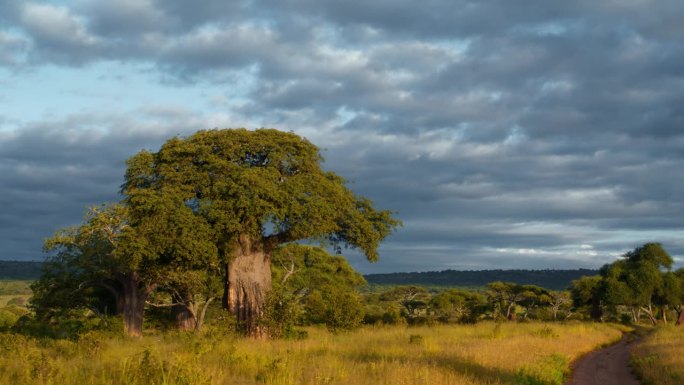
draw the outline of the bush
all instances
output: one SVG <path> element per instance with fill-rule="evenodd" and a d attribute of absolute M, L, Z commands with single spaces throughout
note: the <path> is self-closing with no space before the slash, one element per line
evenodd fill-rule
<path fill-rule="evenodd" d="M 382 316 L 383 323 L 390 325 L 402 324 L 406 324 L 406 319 L 402 314 L 401 310 L 395 307 L 389 307 Z"/>
<path fill-rule="evenodd" d="M 324 318 L 323 320 L 328 329 L 334 332 L 342 330 L 351 330 L 359 326 L 364 316 L 363 306 L 357 294 L 353 292 L 332 291 L 324 294 L 323 298 L 325 305 Z"/>
<path fill-rule="evenodd" d="M 16 322 L 19 318 L 19 316 L 5 309 L 0 309 L 0 330 L 6 330 L 12 327 Z"/>
<path fill-rule="evenodd" d="M 364 318 L 364 307 L 358 295 L 355 291 L 336 287 L 327 287 L 322 290 L 317 290 L 313 292 L 307 297 L 305 309 L 306 313 L 305 322 L 312 324 L 324 324 L 330 331 L 335 332 L 343 330 L 351 330 L 359 326 Z"/>
<path fill-rule="evenodd" d="M 305 337 L 305 333 L 299 332 L 294 328 L 301 312 L 301 309 L 294 296 L 281 290 L 275 289 L 269 293 L 266 304 L 264 316 L 261 320 L 262 325 L 267 329 L 272 338 L 301 338 Z"/>

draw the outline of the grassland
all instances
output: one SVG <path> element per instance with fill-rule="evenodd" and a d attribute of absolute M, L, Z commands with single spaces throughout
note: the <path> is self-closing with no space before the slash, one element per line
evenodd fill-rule
<path fill-rule="evenodd" d="M 632 365 L 634 369 L 640 377 L 645 385 L 679 385 L 684 383 L 684 328 L 671 326 L 660 327 L 651 334 L 647 335 L 632 352 Z"/>
<path fill-rule="evenodd" d="M 361 385 L 377 384 L 400 385 L 427 384 L 433 385 L 484 384 L 561 384 L 572 360 L 598 346 L 618 340 L 622 332 L 610 325 L 581 323 L 557 324 L 531 323 L 483 323 L 475 325 L 420 327 L 370 327 L 344 334 L 331 334 L 319 328 L 308 329 L 309 337 L 301 340 L 256 341 L 228 336 L 211 331 L 201 336 L 173 333 L 150 335 L 139 341 L 100 334 L 87 334 L 78 341 L 60 340 L 38 340 L 14 334 L 0 334 L 0 383 L 80 385 L 89 384 L 188 384 L 283 385 L 332 384 Z"/>
<path fill-rule="evenodd" d="M 0 308 L 7 306 L 8 302 L 16 298 L 21 299 L 22 303 L 25 303 L 30 297 L 32 293 L 30 287 L 32 281 L 28 280 L 6 280 L 0 279 Z"/>
<path fill-rule="evenodd" d="M 8 280 L 0 279 L 0 295 L 31 295 L 32 293 L 30 286 L 33 281 L 27 280 Z"/>

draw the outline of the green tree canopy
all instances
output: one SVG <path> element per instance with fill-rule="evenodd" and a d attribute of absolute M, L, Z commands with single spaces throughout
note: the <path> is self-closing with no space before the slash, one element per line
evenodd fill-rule
<path fill-rule="evenodd" d="M 371 262 L 378 259 L 378 244 L 400 224 L 387 210 L 376 210 L 368 199 L 354 195 L 346 186 L 342 178 L 321 168 L 322 158 L 317 147 L 297 135 L 270 129 L 251 131 L 240 129 L 200 131 L 186 138 L 174 138 L 167 141 L 157 153 L 142 151 L 130 159 L 122 191 L 134 226 L 150 230 L 145 239 L 152 244 L 130 250 L 157 253 L 168 249 L 164 242 L 168 235 L 178 231 L 175 220 L 189 221 L 202 230 L 203 236 L 211 240 L 219 259 L 226 264 L 226 282 L 224 294 L 224 304 L 246 328 L 248 333 L 255 336 L 264 334 L 256 321 L 263 313 L 265 295 L 271 288 L 270 257 L 277 245 L 302 240 L 326 240 L 338 248 L 343 245 L 360 249 Z M 210 256 L 212 248 L 202 242 L 201 246 Z M 183 254 L 182 246 L 178 244 L 179 252 Z"/>

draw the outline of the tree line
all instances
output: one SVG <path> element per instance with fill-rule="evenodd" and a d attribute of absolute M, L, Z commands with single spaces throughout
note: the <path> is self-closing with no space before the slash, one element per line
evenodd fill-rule
<path fill-rule="evenodd" d="M 600 274 L 575 280 L 566 290 L 551 290 L 539 286 L 497 281 L 478 289 L 472 289 L 407 285 L 393 286 L 371 286 L 348 263 L 344 257 L 331 254 L 323 248 L 310 245 L 290 244 L 279 247 L 272 255 L 272 289 L 265 298 L 264 312 L 258 323 L 272 337 L 297 338 L 306 334 L 300 327 L 310 325 L 323 325 L 333 332 L 353 329 L 363 324 L 401 324 L 416 325 L 472 323 L 488 320 L 504 322 L 589 320 L 631 323 L 648 322 L 654 324 L 661 322 L 682 325 L 682 304 L 684 300 L 684 269 L 673 271 L 666 266 L 671 258 L 659 244 L 649 243 L 635 249 L 614 262 L 603 267 Z M 87 286 L 66 301 L 63 297 L 46 298 L 34 297 L 33 303 L 41 320 L 52 318 L 57 324 L 68 325 L 80 322 L 82 328 L 86 318 L 107 322 L 106 307 L 114 305 L 108 295 L 96 286 Z M 147 303 L 152 323 L 169 322 L 171 328 L 184 330 L 200 328 L 208 309 L 213 309 L 211 323 L 227 322 L 218 311 L 221 305 L 203 296 L 195 297 L 194 309 L 176 308 L 173 291 L 167 288 L 154 291 Z M 191 317 L 179 317 L 179 310 L 191 311 Z M 214 292 L 218 293 L 222 281 L 216 279 Z M 58 311 L 47 318 L 41 311 Z M 51 282 L 45 278 L 38 281 L 41 285 Z"/>
<path fill-rule="evenodd" d="M 586 276 L 599 274 L 598 270 L 586 269 L 549 269 L 541 270 L 519 269 L 478 270 L 466 271 L 450 270 L 421 272 L 410 272 L 375 274 L 364 275 L 366 279 L 370 284 L 389 285 L 449 286 L 468 287 L 483 287 L 489 283 L 497 281 L 514 282 L 521 284 L 534 285 L 555 290 L 565 290 L 573 280 Z"/>

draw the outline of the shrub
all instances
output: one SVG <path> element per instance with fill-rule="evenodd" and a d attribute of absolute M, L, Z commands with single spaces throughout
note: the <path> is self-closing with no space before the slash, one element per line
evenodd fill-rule
<path fill-rule="evenodd" d="M 324 294 L 325 310 L 323 320 L 328 329 L 332 331 L 347 330 L 351 330 L 359 326 L 363 318 L 363 306 L 357 294 L 354 292 L 331 291 Z"/>
<path fill-rule="evenodd" d="M 12 312 L 5 309 L 0 309 L 0 330 L 6 330 L 12 327 L 16 322 L 19 318 L 19 316 Z"/>
<path fill-rule="evenodd" d="M 301 309 L 294 296 L 282 290 L 271 290 L 268 296 L 265 309 L 264 316 L 260 321 L 267 330 L 271 337 L 278 338 L 301 338 L 305 336 L 304 334 L 295 330 L 295 325 L 300 315 Z"/>

